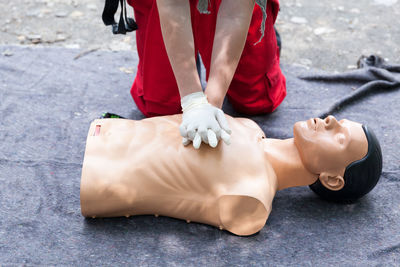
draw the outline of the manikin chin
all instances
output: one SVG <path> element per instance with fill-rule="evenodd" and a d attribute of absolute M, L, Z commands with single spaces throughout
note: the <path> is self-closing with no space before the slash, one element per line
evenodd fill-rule
<path fill-rule="evenodd" d="M 183 147 L 178 129 L 182 115 L 173 115 L 146 119 L 139 121 L 120 119 L 109 119 L 95 120 L 91 125 L 88 134 L 81 181 L 81 210 L 84 217 L 101 217 L 128 216 L 151 214 L 178 218 L 183 220 L 208 224 L 231 232 L 238 235 L 251 235 L 262 229 L 271 211 L 273 199 L 277 191 L 290 187 L 310 185 L 311 189 L 323 198 L 334 201 L 353 201 L 367 194 L 377 183 L 382 170 L 382 158 L 379 143 L 374 134 L 368 127 L 348 120 L 337 121 L 333 116 L 323 119 L 313 119 L 297 122 L 294 126 L 294 138 L 281 140 L 266 138 L 263 132 L 256 123 L 248 119 L 227 117 L 232 133 L 230 146 L 220 141 L 216 149 L 204 144 L 197 151 L 191 146 Z"/>

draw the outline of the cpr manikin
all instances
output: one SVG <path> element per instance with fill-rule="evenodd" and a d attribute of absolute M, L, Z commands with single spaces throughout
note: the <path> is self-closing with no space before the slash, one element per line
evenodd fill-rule
<path fill-rule="evenodd" d="M 266 138 L 263 132 L 256 123 L 248 119 L 227 117 L 232 132 L 230 145 L 220 142 L 215 149 L 203 144 L 198 151 L 191 146 L 183 146 L 178 128 L 181 121 L 181 115 L 148 118 L 140 121 L 121 119 L 107 119 L 95 120 L 90 126 L 83 165 L 81 185 L 81 211 L 84 217 L 103 217 L 126 216 L 150 214 L 166 216 L 212 225 L 239 235 L 251 235 L 262 229 L 271 211 L 271 205 L 276 192 L 289 187 L 310 185 L 317 194 L 332 200 L 354 200 L 368 193 L 376 184 L 381 174 L 382 160 L 379 144 L 374 134 L 366 127 L 358 123 L 347 120 L 337 121 L 332 115 L 323 120 L 319 119 L 297 122 L 294 126 L 294 138 L 282 140 Z M 369 166 L 363 174 L 364 166 Z M 358 183 L 362 186 L 353 186 Z"/>

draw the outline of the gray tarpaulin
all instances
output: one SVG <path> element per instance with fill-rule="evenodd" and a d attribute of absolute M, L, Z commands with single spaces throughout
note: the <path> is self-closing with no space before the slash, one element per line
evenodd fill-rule
<path fill-rule="evenodd" d="M 223 265 L 341 265 L 400 265 L 400 90 L 385 90 L 381 93 L 368 95 L 335 113 L 338 118 L 346 118 L 367 124 L 374 130 L 381 141 L 384 162 L 381 180 L 373 191 L 355 204 L 333 204 L 320 199 L 306 187 L 288 189 L 278 192 L 273 204 L 273 210 L 266 225 L 258 234 L 248 237 L 238 237 L 210 226 L 163 217 L 141 216 L 128 218 L 84 219 L 80 213 L 79 193 L 81 170 L 87 132 L 90 122 L 107 110 L 135 120 L 143 118 L 128 93 L 135 74 L 123 72 L 138 63 L 135 52 L 114 52 L 97 51 L 73 60 L 82 51 L 62 48 L 31 48 L 0 45 L 0 265 L 146 265 L 202 265 L 206 266 Z M 362 79 L 302 80 L 297 76 L 317 73 L 298 66 L 282 65 L 287 78 L 288 95 L 277 111 L 269 115 L 252 117 L 263 129 L 269 137 L 286 138 L 291 136 L 294 122 L 316 116 L 325 112 L 340 98 L 353 93 L 367 81 Z M 227 104 L 226 112 L 235 115 Z"/>

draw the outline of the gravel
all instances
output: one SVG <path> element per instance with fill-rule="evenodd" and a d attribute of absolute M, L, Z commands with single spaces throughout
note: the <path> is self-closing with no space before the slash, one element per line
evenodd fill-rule
<path fill-rule="evenodd" d="M 377 54 L 393 62 L 400 62 L 400 13 L 400 2 L 396 0 L 369 0 L 351 1 L 339 0 L 333 1 L 323 0 L 319 1 L 307 0 L 286 0 L 281 2 L 281 10 L 276 23 L 277 28 L 281 35 L 283 43 L 282 58 L 282 63 L 301 65 L 331 71 L 343 71 L 354 65 L 361 55 Z M 0 1 L 0 44 L 6 44 L 36 46 L 60 46 L 69 48 L 94 49 L 117 51 L 136 51 L 135 33 L 130 33 L 125 36 L 113 36 L 110 28 L 103 25 L 101 18 L 104 1 L 94 0 L 14 0 L 14 1 Z M 129 7 L 128 13 L 134 14 Z"/>

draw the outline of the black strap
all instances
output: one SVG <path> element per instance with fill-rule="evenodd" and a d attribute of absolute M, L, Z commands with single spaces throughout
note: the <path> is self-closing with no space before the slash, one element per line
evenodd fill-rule
<path fill-rule="evenodd" d="M 115 34 L 126 34 L 126 32 L 131 32 L 137 30 L 138 26 L 133 18 L 128 18 L 126 8 L 126 0 L 105 0 L 105 4 L 102 16 L 103 23 L 107 26 L 112 24 L 112 32 Z M 117 11 L 119 4 L 121 8 L 120 18 L 118 23 L 115 21 L 114 16 Z"/>

